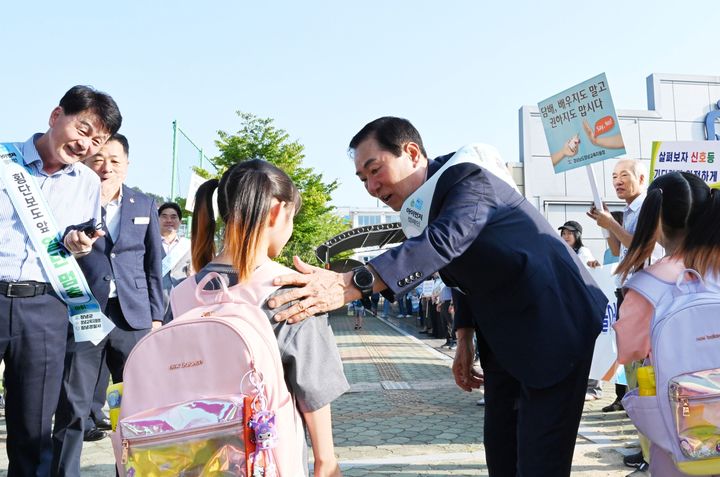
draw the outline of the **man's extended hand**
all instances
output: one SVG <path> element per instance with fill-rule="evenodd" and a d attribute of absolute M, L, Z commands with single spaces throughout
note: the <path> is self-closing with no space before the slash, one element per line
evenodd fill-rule
<path fill-rule="evenodd" d="M 452 367 L 452 371 L 457 385 L 462 389 L 469 392 L 480 387 L 484 382 L 484 378 L 482 374 L 477 372 L 473 366 L 474 359 L 473 332 L 471 328 L 457 329 L 457 347 Z"/>
<path fill-rule="evenodd" d="M 294 256 L 294 266 L 300 273 L 283 275 L 275 278 L 273 284 L 277 286 L 294 285 L 299 287 L 277 295 L 268 301 L 268 307 L 277 308 L 288 302 L 299 300 L 299 302 L 280 312 L 275 315 L 275 321 L 281 321 L 286 320 L 291 323 L 301 321 L 316 314 L 328 312 L 342 306 L 346 303 L 345 290 L 352 286 L 347 278 L 342 274 L 309 265 L 303 262 L 299 257 Z"/>

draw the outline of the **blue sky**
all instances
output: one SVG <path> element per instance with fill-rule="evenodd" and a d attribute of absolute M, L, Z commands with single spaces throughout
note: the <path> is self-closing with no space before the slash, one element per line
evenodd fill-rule
<path fill-rule="evenodd" d="M 0 81 L 0 141 L 19 141 L 47 128 L 48 115 L 64 92 L 74 84 L 90 84 L 114 96 L 125 118 L 121 130 L 131 141 L 129 184 L 164 196 L 170 193 L 173 119 L 212 158 L 217 130 L 236 131 L 241 123 L 234 112 L 239 110 L 270 118 L 306 147 L 305 164 L 342 183 L 334 195 L 334 205 L 368 206 L 376 204 L 364 191 L 345 152 L 349 139 L 368 121 L 387 114 L 408 117 L 420 131 L 430 156 L 444 154 L 470 142 L 486 142 L 498 147 L 506 161 L 518 161 L 518 108 L 535 103 L 601 72 L 606 71 L 617 109 L 647 109 L 645 79 L 650 73 L 718 74 L 716 25 L 717 0 L 634 2 L 520 1 L 510 2 L 393 0 L 354 2 L 227 1 L 173 2 L 127 0 L 108 6 L 103 2 L 5 2 L 0 47 L 6 67 Z"/>

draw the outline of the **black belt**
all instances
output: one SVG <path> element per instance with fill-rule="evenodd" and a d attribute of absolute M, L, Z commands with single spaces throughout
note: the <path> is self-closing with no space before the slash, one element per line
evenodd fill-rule
<path fill-rule="evenodd" d="M 42 282 L 31 281 L 13 282 L 0 281 L 0 294 L 12 298 L 27 298 L 45 294 L 51 290 L 50 284 Z"/>

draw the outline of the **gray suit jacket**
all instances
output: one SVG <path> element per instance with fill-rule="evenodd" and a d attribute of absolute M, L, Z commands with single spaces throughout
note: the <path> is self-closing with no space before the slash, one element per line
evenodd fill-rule
<path fill-rule="evenodd" d="M 96 240 L 91 253 L 77 260 L 98 302 L 105 310 L 110 289 L 110 280 L 114 279 L 120 306 L 127 324 L 134 329 L 146 329 L 151 327 L 151 321 L 162 321 L 163 315 L 162 282 L 161 277 L 161 261 L 163 253 L 159 228 L 157 209 L 153 198 L 122 185 L 123 196 L 120 211 L 120 222 L 117 241 L 113 241 L 105 228 L 106 236 Z"/>

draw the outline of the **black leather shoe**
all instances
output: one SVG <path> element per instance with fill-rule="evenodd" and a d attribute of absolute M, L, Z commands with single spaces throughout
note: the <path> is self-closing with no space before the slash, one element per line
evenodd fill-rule
<path fill-rule="evenodd" d="M 109 419 L 108 418 L 105 418 L 94 421 L 94 422 L 97 429 L 106 431 L 111 430 L 111 424 Z"/>
<path fill-rule="evenodd" d="M 614 402 L 609 405 L 602 408 L 601 411 L 604 412 L 615 412 L 624 410 L 624 408 L 622 404 L 617 398 Z"/>
<path fill-rule="evenodd" d="M 107 436 L 107 432 L 96 428 L 93 428 L 85 431 L 83 441 L 88 442 L 99 441 Z"/>

